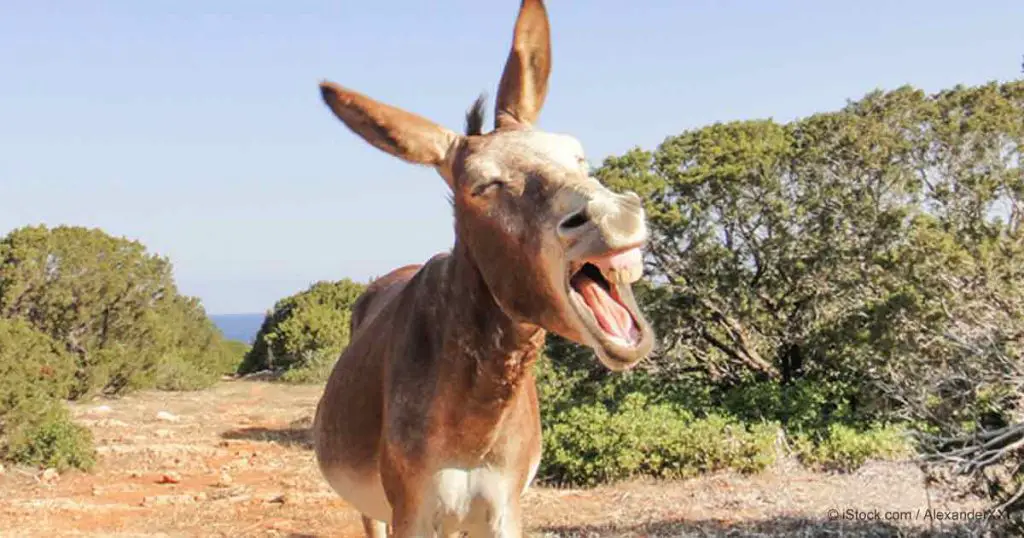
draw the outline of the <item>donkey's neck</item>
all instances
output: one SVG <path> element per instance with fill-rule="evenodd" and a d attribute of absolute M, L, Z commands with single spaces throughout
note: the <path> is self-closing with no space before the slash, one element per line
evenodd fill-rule
<path fill-rule="evenodd" d="M 467 402 L 486 406 L 501 405 L 510 401 L 523 387 L 524 382 L 532 379 L 530 371 L 544 343 L 545 331 L 538 326 L 513 319 L 498 304 L 466 246 L 457 241 L 447 262 L 445 278 L 444 346 L 446 357 L 468 385 Z"/>

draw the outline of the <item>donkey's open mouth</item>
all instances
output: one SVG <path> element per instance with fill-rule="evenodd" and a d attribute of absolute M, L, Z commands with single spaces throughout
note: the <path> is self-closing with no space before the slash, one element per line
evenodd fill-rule
<path fill-rule="evenodd" d="M 643 272 L 642 253 L 639 246 L 587 258 L 570 263 L 568 278 L 568 293 L 572 306 L 586 330 L 596 341 L 599 354 L 615 363 L 615 367 L 627 367 L 647 354 L 652 346 L 653 333 L 637 307 L 631 285 L 641 277 Z"/>

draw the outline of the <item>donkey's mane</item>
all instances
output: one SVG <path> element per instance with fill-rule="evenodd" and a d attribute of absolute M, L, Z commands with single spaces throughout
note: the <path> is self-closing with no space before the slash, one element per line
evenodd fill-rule
<path fill-rule="evenodd" d="M 470 107 L 466 114 L 466 135 L 472 136 L 481 135 L 482 133 L 485 116 L 486 93 L 481 93 Z"/>

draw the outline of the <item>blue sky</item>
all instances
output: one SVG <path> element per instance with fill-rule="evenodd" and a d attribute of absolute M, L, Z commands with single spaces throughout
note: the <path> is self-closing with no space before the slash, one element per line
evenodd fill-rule
<path fill-rule="evenodd" d="M 201 298 L 210 313 L 258 312 L 316 280 L 350 277 L 362 280 L 447 249 L 454 238 L 444 182 L 433 171 L 404 164 L 376 150 L 349 133 L 321 103 L 316 83 L 325 77 L 461 130 L 464 111 L 481 90 L 492 96 L 508 49 L 517 0 L 353 1 L 68 1 L 4 0 L 0 20 L 0 234 L 27 224 L 76 224 L 139 240 L 172 260 L 180 289 Z M 577 135 L 594 163 L 635 146 L 652 148 L 669 135 L 716 121 L 770 117 L 783 121 L 839 107 L 873 89 L 911 84 L 929 90 L 1020 77 L 1024 40 L 1024 3 L 1018 0 L 861 2 L 661 0 L 550 0 L 554 57 L 550 93 L 539 128 Z"/>

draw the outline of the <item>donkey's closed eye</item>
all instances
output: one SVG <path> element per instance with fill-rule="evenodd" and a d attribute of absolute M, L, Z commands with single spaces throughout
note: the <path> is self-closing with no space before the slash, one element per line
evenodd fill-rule
<path fill-rule="evenodd" d="M 490 192 L 494 189 L 498 189 L 506 187 L 504 181 L 500 180 L 492 180 L 477 186 L 472 190 L 472 196 L 481 196 Z"/>

